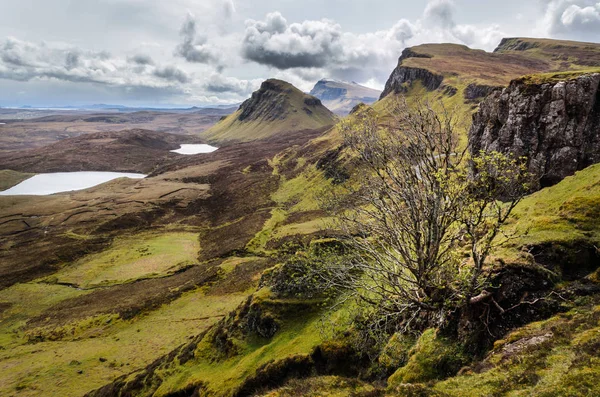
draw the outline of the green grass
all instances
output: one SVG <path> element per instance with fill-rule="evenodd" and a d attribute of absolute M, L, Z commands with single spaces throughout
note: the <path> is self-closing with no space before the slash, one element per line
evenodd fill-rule
<path fill-rule="evenodd" d="M 323 106 L 315 106 L 311 107 L 312 114 L 307 114 L 304 109 L 308 106 L 303 101 L 310 97 L 290 84 L 282 81 L 271 80 L 281 87 L 282 93 L 271 100 L 277 101 L 276 106 L 283 108 L 283 114 L 275 120 L 270 120 L 270 114 L 259 115 L 258 119 L 239 121 L 242 110 L 238 110 L 203 133 L 202 136 L 213 142 L 242 141 L 249 141 L 266 138 L 279 133 L 321 128 L 328 125 L 333 125 L 336 120 L 336 116 Z"/>
<path fill-rule="evenodd" d="M 285 220 L 287 215 L 286 211 L 276 208 L 271 211 L 271 218 L 266 221 L 261 231 L 258 232 L 251 241 L 250 240 L 246 246 L 246 249 L 251 252 L 260 253 L 264 251 L 267 243 L 271 238 L 277 226 Z"/>
<path fill-rule="evenodd" d="M 162 276 L 170 274 L 184 266 L 197 263 L 197 255 L 200 248 L 197 234 L 193 233 L 170 232 L 162 234 L 148 233 L 121 238 L 115 241 L 110 248 L 100 253 L 87 256 L 47 278 L 48 281 L 73 284 L 83 288 L 90 288 L 118 284 L 142 278 Z"/>
<path fill-rule="evenodd" d="M 128 321 L 102 316 L 68 325 L 78 330 L 73 336 L 54 341 L 27 344 L 18 326 L 23 323 L 13 317 L 1 323 L 1 334 L 12 333 L 22 342 L 0 351 L 0 395 L 12 395 L 19 389 L 19 396 L 47 395 L 80 396 L 93 389 L 108 383 L 117 377 L 143 367 L 155 359 L 185 342 L 188 338 L 202 332 L 240 304 L 246 298 L 246 293 L 234 293 L 223 296 L 208 295 L 201 289 L 183 295 L 178 299 L 144 316 Z M 27 308 L 29 316 L 38 313 L 51 302 L 39 306 L 33 298 Z M 21 300 L 22 292 L 5 290 L 3 299 Z M 35 296 L 42 297 L 41 291 L 60 288 L 56 286 L 37 284 L 29 289 L 41 289 Z M 66 291 L 81 292 L 67 287 L 59 287 Z M 52 300 L 67 297 L 56 293 Z"/>
<path fill-rule="evenodd" d="M 510 259 L 514 259 L 517 252 L 524 245 L 538 244 L 552 242 L 568 243 L 579 241 L 587 241 L 593 244 L 600 242 L 600 224 L 598 220 L 600 216 L 600 164 L 596 164 L 578 172 L 574 175 L 566 178 L 558 184 L 535 193 L 525 198 L 514 210 L 512 219 L 506 226 L 507 234 L 513 234 L 518 237 L 513 240 L 503 249 L 499 251 L 497 255 Z"/>
<path fill-rule="evenodd" d="M 223 261 L 219 266 L 226 274 L 228 274 L 235 270 L 237 267 L 246 263 L 255 261 L 261 258 L 255 257 L 230 257 Z"/>
<path fill-rule="evenodd" d="M 287 179 L 283 178 L 278 189 L 272 196 L 273 201 L 289 210 L 290 213 L 317 210 L 319 209 L 318 195 L 323 189 L 332 188 L 330 181 L 326 180 L 322 172 L 315 168 L 317 167 L 311 164 L 306 166 L 299 175 L 291 179 Z"/>
<path fill-rule="evenodd" d="M 35 175 L 31 173 L 24 173 L 11 170 L 0 170 L 0 191 L 6 190 Z"/>
<path fill-rule="evenodd" d="M 374 395 L 375 387 L 367 383 L 359 381 L 358 379 L 351 379 L 334 376 L 321 376 L 305 379 L 295 379 L 287 382 L 285 386 L 270 392 L 263 395 L 263 397 L 294 397 L 298 396 L 313 397 L 331 397 L 364 396 Z"/>
<path fill-rule="evenodd" d="M 574 79 L 582 75 L 587 74 L 600 73 L 600 68 L 596 67 L 597 68 L 591 68 L 578 70 L 574 71 L 558 72 L 543 73 L 537 74 L 532 74 L 526 75 L 519 79 L 521 81 L 526 84 L 536 84 L 553 83 L 557 83 L 561 81 L 566 81 Z"/>
<path fill-rule="evenodd" d="M 451 341 L 437 335 L 435 330 L 429 329 L 424 332 L 420 337 L 409 354 L 408 362 L 400 368 L 389 378 L 388 383 L 389 387 L 393 388 L 401 384 L 408 383 L 423 383 L 437 379 L 442 379 L 448 376 L 455 374 L 466 361 L 465 357 L 461 354 L 460 347 L 453 341 Z"/>
<path fill-rule="evenodd" d="M 600 383 L 596 382 L 600 374 L 600 359 L 597 354 L 600 343 L 600 306 L 576 308 L 567 313 L 560 314 L 547 320 L 530 324 L 510 334 L 503 340 L 496 343 L 493 351 L 485 360 L 488 368 L 480 373 L 472 373 L 456 377 L 436 384 L 434 389 L 439 395 L 469 397 L 504 395 L 509 396 L 574 396 L 591 396 L 600 395 Z"/>
<path fill-rule="evenodd" d="M 254 374 L 260 366 L 274 360 L 278 360 L 297 355 L 305 355 L 311 353 L 314 348 L 325 340 L 332 330 L 323 325 L 322 316 L 315 304 L 315 310 L 311 312 L 291 313 L 282 324 L 281 328 L 272 339 L 267 340 L 262 338 L 252 337 L 236 340 L 239 350 L 239 355 L 220 361 L 211 361 L 211 347 L 199 345 L 197 352 L 202 351 L 195 360 L 174 368 L 165 369 L 163 374 L 166 378 L 154 395 L 159 396 L 164 396 L 182 389 L 190 385 L 205 383 L 210 391 L 216 396 L 226 396 L 242 384 L 245 379 Z M 332 320 L 344 324 L 348 315 L 347 308 L 340 308 L 337 312 L 332 314 Z M 271 300 L 268 290 L 264 289 L 258 292 L 258 298 L 269 304 Z M 279 306 L 289 304 L 294 305 L 296 301 L 279 299 L 272 302 Z"/>
<path fill-rule="evenodd" d="M 0 291 L 0 304 L 9 306 L 6 310 L 0 313 L 0 346 L 5 349 L 24 343 L 24 336 L 20 329 L 25 326 L 28 320 L 39 315 L 52 306 L 66 299 L 72 298 L 86 294 L 87 292 L 64 286 L 32 282 L 17 284 Z"/>

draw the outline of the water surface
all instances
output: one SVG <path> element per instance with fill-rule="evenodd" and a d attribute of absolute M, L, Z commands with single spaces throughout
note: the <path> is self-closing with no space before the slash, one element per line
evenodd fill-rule
<path fill-rule="evenodd" d="M 182 144 L 179 149 L 170 151 L 172 152 L 185 155 L 192 155 L 204 153 L 210 153 L 215 151 L 219 148 L 206 144 Z"/>
<path fill-rule="evenodd" d="M 132 173 L 106 172 L 96 172 L 85 171 L 81 172 L 65 172 L 41 174 L 36 175 L 26 180 L 7 190 L 0 192 L 0 195 L 48 195 L 56 193 L 85 189 L 122 177 L 137 179 L 143 178 L 147 175 Z"/>

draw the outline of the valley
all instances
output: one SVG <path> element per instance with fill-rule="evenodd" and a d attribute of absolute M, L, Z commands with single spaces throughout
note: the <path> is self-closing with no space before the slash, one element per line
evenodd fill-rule
<path fill-rule="evenodd" d="M 23 120 L 5 119 L 0 127 L 0 237 L 0 395 L 15 396 L 323 396 L 346 395 L 367 396 L 596 395 L 600 367 L 597 356 L 600 246 L 600 168 L 597 141 L 600 112 L 600 44 L 538 39 L 504 39 L 493 53 L 452 44 L 427 44 L 405 49 L 377 102 L 372 89 L 335 86 L 342 82 L 322 80 L 311 96 L 284 81 L 269 78 L 237 110 L 71 114 L 56 114 Z M 486 263 L 488 300 L 472 309 L 482 321 L 466 325 L 459 312 L 442 327 L 430 322 L 418 332 L 389 331 L 379 343 L 362 336 L 361 302 L 338 290 L 321 289 L 319 266 L 351 262 L 343 231 L 326 205 L 331 195 L 343 196 L 346 187 L 361 187 L 369 178 L 350 149 L 344 124 L 376 119 L 374 130 L 392 123 L 391 106 L 404 98 L 412 105 L 423 99 L 451 109 L 465 122 L 457 127 L 460 148 L 532 155 L 527 167 L 541 181 L 515 207 Z M 87 188 L 46 195 L 16 195 L 10 189 L 46 174 L 82 172 L 133 173 L 141 177 L 112 179 Z M 327 97 L 325 89 L 348 89 L 344 97 Z M 552 163 L 564 165 L 545 182 Z"/>

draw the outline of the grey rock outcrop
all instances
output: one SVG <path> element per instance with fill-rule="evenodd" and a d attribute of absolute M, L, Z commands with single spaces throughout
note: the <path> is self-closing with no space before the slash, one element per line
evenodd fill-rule
<path fill-rule="evenodd" d="M 600 73 L 584 75 L 565 81 L 536 84 L 528 83 L 522 79 L 512 81 L 508 88 L 492 92 L 481 104 L 479 111 L 473 116 L 473 122 L 469 135 L 469 145 L 472 153 L 493 150 L 528 157 L 528 169 L 539 178 L 539 187 L 546 187 L 557 183 L 564 178 L 592 164 L 600 162 Z"/>
<path fill-rule="evenodd" d="M 499 89 L 503 87 L 496 87 L 487 85 L 483 85 L 472 83 L 465 88 L 464 93 L 464 98 L 467 100 L 474 101 L 480 98 L 484 98 L 496 89 Z"/>
<path fill-rule="evenodd" d="M 399 59 L 398 65 L 387 81 L 383 92 L 380 97 L 380 100 L 392 93 L 397 94 L 407 92 L 409 86 L 416 81 L 420 81 L 427 90 L 432 91 L 438 89 L 442 84 L 444 77 L 440 75 L 433 73 L 427 69 L 402 66 L 402 61 L 406 59 L 414 57 L 423 58 L 431 58 L 431 56 L 426 54 L 418 54 L 409 49 L 405 49 Z"/>

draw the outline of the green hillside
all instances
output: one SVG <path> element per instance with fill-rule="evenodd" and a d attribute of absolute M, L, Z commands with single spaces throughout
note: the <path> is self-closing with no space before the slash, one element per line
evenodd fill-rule
<path fill-rule="evenodd" d="M 244 102 L 236 112 L 228 116 L 213 127 L 202 133 L 202 136 L 212 142 L 248 141 L 267 138 L 279 133 L 294 132 L 302 130 L 317 129 L 335 124 L 336 116 L 323 106 L 319 100 L 302 92 L 290 84 L 281 80 L 271 79 L 264 82 L 259 90 L 254 93 L 251 98 Z"/>
<path fill-rule="evenodd" d="M 23 396 L 49 395 L 102 397 L 125 396 L 266 396 L 271 397 L 306 396 L 589 396 L 598 395 L 600 304 L 600 164 L 593 165 L 554 185 L 529 195 L 519 203 L 498 238 L 514 235 L 492 251 L 485 269 L 490 271 L 490 285 L 507 296 L 501 315 L 491 301 L 481 316 L 481 340 L 463 340 L 454 329 L 429 328 L 409 333 L 394 332 L 377 341 L 366 333 L 356 301 L 324 285 L 320 275 L 312 271 L 325 263 L 339 264 L 350 259 L 322 199 L 331 193 L 343 193 L 344 184 L 358 186 L 365 180 L 343 140 L 338 119 L 317 100 L 284 81 L 269 79 L 235 112 L 201 135 L 222 147 L 210 155 L 181 158 L 158 167 L 145 181 L 119 180 L 81 192 L 31 198 L 0 197 L 0 209 L 0 395 Z M 428 44 L 410 48 L 398 66 L 424 69 L 427 73 L 401 82 L 396 92 L 346 117 L 346 121 L 358 120 L 362 112 L 375 112 L 381 125 L 390 120 L 389 110 L 401 93 L 411 105 L 418 99 L 432 100 L 435 109 L 444 105 L 462 115 L 461 144 L 466 146 L 470 120 L 488 88 L 507 85 L 518 77 L 531 84 L 560 81 L 598 69 L 600 45 L 539 39 L 506 39 L 493 54 L 453 44 Z M 4 171 L 11 184 L 28 176 Z M 438 87 L 431 89 L 430 75 L 443 76 Z"/>

